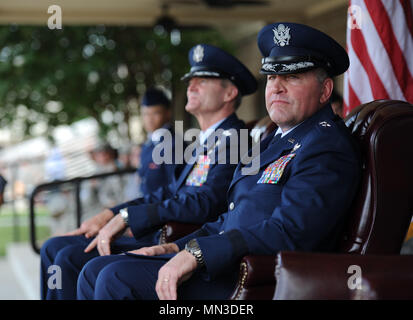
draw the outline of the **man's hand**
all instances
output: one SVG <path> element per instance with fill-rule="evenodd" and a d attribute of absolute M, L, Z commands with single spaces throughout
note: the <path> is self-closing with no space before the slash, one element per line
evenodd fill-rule
<path fill-rule="evenodd" d="M 152 246 L 150 247 L 143 247 L 139 249 L 128 252 L 130 253 L 144 255 L 149 256 L 153 256 L 172 253 L 178 253 L 179 251 L 179 247 L 174 243 L 167 243 L 165 244 Z"/>
<path fill-rule="evenodd" d="M 97 246 L 100 255 L 102 256 L 111 254 L 110 247 L 111 242 L 113 242 L 125 229 L 127 227 L 123 219 L 119 213 L 107 223 L 99 232 L 95 239 L 88 245 L 84 251 L 85 253 L 89 252 Z"/>
<path fill-rule="evenodd" d="M 98 234 L 99 230 L 105 226 L 107 222 L 113 218 L 114 214 L 111 210 L 107 209 L 104 209 L 103 211 L 89 219 L 83 222 L 80 227 L 74 230 L 63 235 L 64 236 L 71 236 L 82 235 L 84 234 L 86 238 L 90 238 Z"/>
<path fill-rule="evenodd" d="M 192 276 L 193 272 L 197 267 L 197 263 L 195 257 L 186 250 L 183 250 L 175 256 L 164 265 L 161 268 L 158 273 L 158 278 L 155 289 L 160 300 L 177 300 L 177 287 L 183 282 L 187 280 Z"/>

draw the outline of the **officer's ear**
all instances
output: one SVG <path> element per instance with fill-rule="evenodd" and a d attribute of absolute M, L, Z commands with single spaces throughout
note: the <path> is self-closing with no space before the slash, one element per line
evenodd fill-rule
<path fill-rule="evenodd" d="M 332 93 L 334 84 L 333 79 L 329 77 L 328 77 L 323 81 L 321 94 L 320 99 L 320 104 L 323 105 L 328 101 Z"/>
<path fill-rule="evenodd" d="M 228 82 L 227 83 L 225 87 L 227 89 L 226 92 L 224 99 L 225 99 L 225 102 L 229 102 L 235 99 L 238 95 L 239 90 L 238 89 L 231 81 L 227 80 L 224 80 Z"/>

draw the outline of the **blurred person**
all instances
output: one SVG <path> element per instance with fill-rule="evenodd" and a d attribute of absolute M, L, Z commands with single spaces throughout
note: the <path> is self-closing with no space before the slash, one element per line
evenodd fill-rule
<path fill-rule="evenodd" d="M 54 235 L 64 234 L 75 227 L 75 208 L 74 203 L 75 200 L 73 192 L 63 185 L 56 185 L 49 190 L 46 194 L 46 207 L 50 214 L 50 226 L 51 234 Z M 66 171 L 64 159 L 62 154 L 58 147 L 53 147 L 50 151 L 44 165 L 45 175 L 46 181 L 52 182 L 62 180 L 64 180 L 66 175 Z"/>
<path fill-rule="evenodd" d="M 166 163 L 156 164 L 152 157 L 153 150 L 157 144 L 163 141 L 158 139 L 153 133 L 162 128 L 170 131 L 172 135 L 172 156 L 174 159 L 174 132 L 170 122 L 172 117 L 171 108 L 171 102 L 163 90 L 155 88 L 150 88 L 144 94 L 141 101 L 141 114 L 144 128 L 147 133 L 147 139 L 142 146 L 139 163 L 137 171 L 140 177 L 141 182 L 140 187 L 140 194 L 146 195 L 155 191 L 160 187 L 168 185 L 172 180 L 175 165 Z M 136 198 L 135 196 L 127 200 Z"/>
<path fill-rule="evenodd" d="M 4 191 L 7 184 L 7 180 L 1 175 L 0 176 L 0 207 L 4 202 Z"/>
<path fill-rule="evenodd" d="M 132 166 L 130 162 L 130 156 L 131 148 L 128 144 L 127 146 L 123 146 L 118 149 L 118 155 L 115 161 L 116 161 L 117 167 L 120 169 L 132 168 Z"/>
<path fill-rule="evenodd" d="M 123 197 L 123 201 L 127 201 L 138 197 L 142 197 L 143 195 L 141 191 L 141 178 L 137 171 L 132 174 L 126 174 L 124 178 L 124 186 L 123 191 L 124 195 Z M 128 160 L 130 167 L 134 168 L 138 168 L 140 164 L 141 155 L 142 151 L 142 145 L 134 145 L 130 148 L 130 152 L 128 155 Z"/>
<path fill-rule="evenodd" d="M 342 118 L 344 117 L 343 112 L 343 99 L 341 95 L 335 90 L 333 90 L 330 100 L 331 102 L 331 106 L 333 110 L 334 113 Z"/>
<path fill-rule="evenodd" d="M 81 195 L 82 207 L 82 220 L 86 220 L 100 212 L 104 208 L 113 206 L 123 200 L 122 189 L 122 180 L 120 176 L 115 175 L 103 178 L 87 180 L 82 183 L 80 197 Z M 95 168 L 94 175 L 99 174 L 112 172 L 119 169 L 116 161 L 116 150 L 107 143 L 105 142 L 99 142 L 95 148 L 91 152 L 91 157 L 95 164 Z"/>

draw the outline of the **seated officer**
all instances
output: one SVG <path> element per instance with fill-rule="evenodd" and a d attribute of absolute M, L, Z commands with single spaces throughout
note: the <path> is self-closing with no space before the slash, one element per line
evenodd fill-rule
<path fill-rule="evenodd" d="M 241 101 L 241 96 L 253 93 L 257 87 L 256 80 L 246 67 L 234 57 L 220 49 L 209 45 L 197 45 L 189 51 L 189 60 L 192 68 L 184 77 L 188 82 L 186 110 L 195 116 L 199 123 L 204 145 L 207 146 L 207 133 L 218 140 L 207 148 L 208 156 L 199 154 L 198 161 L 186 164 L 171 184 L 145 196 L 105 210 L 82 225 L 68 236 L 49 239 L 41 248 L 41 281 L 43 298 L 55 298 L 72 299 L 76 297 L 76 283 L 79 272 L 85 263 L 96 256 L 125 251 L 159 243 L 159 229 L 166 221 L 175 221 L 191 223 L 202 223 L 215 220 L 219 214 L 226 210 L 226 192 L 237 164 L 230 162 L 230 131 L 235 130 L 239 134 L 239 130 L 245 127 L 245 123 L 237 118 L 235 111 Z M 51 264 L 60 266 L 62 273 L 62 289 L 47 289 L 48 276 L 47 271 Z M 122 237 L 114 241 L 128 225 L 131 229 L 134 238 Z M 218 164 L 217 157 L 224 153 L 226 161 Z M 215 161 L 211 161 L 210 154 L 215 156 Z M 218 133 L 214 136 L 210 133 Z M 217 152 L 224 148 L 223 152 Z"/>
<path fill-rule="evenodd" d="M 172 243 L 139 249 L 123 255 L 94 258 L 85 265 L 78 279 L 78 299 L 227 299 L 235 287 L 241 258 L 246 254 L 275 255 L 281 250 L 326 251 L 334 248 L 339 231 L 358 186 L 360 171 L 360 162 L 350 134 L 342 120 L 332 112 L 329 100 L 333 87 L 332 77 L 342 73 L 348 68 L 349 60 L 345 50 L 336 42 L 324 33 L 304 25 L 291 23 L 276 23 L 263 27 L 258 36 L 258 45 L 264 57 L 261 72 L 268 75 L 265 94 L 267 110 L 271 118 L 279 127 L 276 132 L 264 140 L 260 146 L 260 169 L 257 175 L 241 175 L 242 163 L 238 164 L 227 194 L 228 211 L 220 216 L 217 221 L 205 224 L 197 231 Z"/>
<path fill-rule="evenodd" d="M 165 163 L 157 164 L 152 160 L 152 153 L 157 142 L 152 141 L 152 135 L 155 130 L 162 128 L 170 130 L 173 138 L 174 134 L 170 123 L 171 119 L 170 101 L 162 90 L 155 88 L 150 88 L 145 93 L 141 102 L 141 111 L 143 126 L 148 135 L 147 140 L 142 146 L 140 166 L 137 171 L 141 179 L 141 192 L 143 196 L 155 191 L 160 187 L 165 186 L 172 182 L 173 173 L 174 169 L 174 165 Z M 174 144 L 172 144 L 172 150 L 174 150 Z M 172 137 L 172 143 L 174 140 Z"/>

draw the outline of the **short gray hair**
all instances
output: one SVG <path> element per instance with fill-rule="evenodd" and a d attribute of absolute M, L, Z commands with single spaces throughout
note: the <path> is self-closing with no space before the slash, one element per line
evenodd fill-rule
<path fill-rule="evenodd" d="M 242 94 L 241 94 L 239 89 L 231 80 L 223 78 L 221 82 L 221 85 L 225 88 L 229 85 L 227 84 L 231 84 L 236 86 L 238 90 L 238 93 L 234 100 L 234 108 L 236 111 L 241 104 L 242 100 Z"/>
<path fill-rule="evenodd" d="M 314 70 L 315 74 L 320 84 L 323 84 L 326 79 L 330 77 L 327 72 L 324 68 L 317 68 L 315 69 Z"/>

